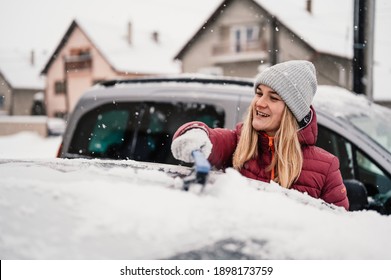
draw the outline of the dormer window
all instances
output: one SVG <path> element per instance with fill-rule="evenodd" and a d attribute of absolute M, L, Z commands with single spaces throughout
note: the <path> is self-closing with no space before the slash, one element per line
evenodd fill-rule
<path fill-rule="evenodd" d="M 236 26 L 232 27 L 231 32 L 231 47 L 233 51 L 237 53 L 251 51 L 256 49 L 259 48 L 259 26 L 255 25 L 245 25 L 241 26 Z"/>
<path fill-rule="evenodd" d="M 65 57 L 65 66 L 67 71 L 74 71 L 78 70 L 91 69 L 92 65 L 92 57 L 89 49 L 73 49 L 70 51 L 70 55 Z"/>
<path fill-rule="evenodd" d="M 250 53 L 258 53 L 258 54 L 266 49 L 267 42 L 263 39 L 261 35 L 262 25 L 259 21 L 254 23 L 250 23 L 230 25 L 221 25 L 218 29 L 218 39 L 213 46 L 213 55 L 218 57 L 219 56 L 225 56 Z"/>
<path fill-rule="evenodd" d="M 3 109 L 5 106 L 4 107 L 5 103 L 5 95 L 0 94 L 0 109 Z"/>

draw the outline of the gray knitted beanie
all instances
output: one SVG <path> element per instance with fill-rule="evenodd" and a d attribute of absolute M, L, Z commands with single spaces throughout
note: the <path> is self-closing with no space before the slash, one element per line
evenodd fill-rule
<path fill-rule="evenodd" d="M 317 89 L 317 84 L 316 71 L 314 66 L 311 62 L 302 60 L 293 60 L 274 65 L 266 69 L 256 76 L 254 84 L 255 90 L 261 84 L 269 87 L 276 91 L 294 115 L 298 122 L 302 121 L 305 116 L 309 113 L 312 101 Z"/>

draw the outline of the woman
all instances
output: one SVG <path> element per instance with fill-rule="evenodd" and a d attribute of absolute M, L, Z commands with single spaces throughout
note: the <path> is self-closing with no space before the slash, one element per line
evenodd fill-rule
<path fill-rule="evenodd" d="M 231 130 L 218 128 L 212 129 L 200 122 L 193 122 L 185 124 L 179 128 L 175 134 L 171 149 L 174 157 L 185 162 L 192 162 L 191 151 L 197 149 L 202 151 L 209 160 L 211 164 L 219 168 L 233 167 L 246 177 L 267 182 L 274 181 L 285 187 L 308 193 L 311 197 L 320 198 L 329 203 L 349 209 L 349 204 L 339 168 L 338 158 L 315 145 L 317 136 L 317 123 L 315 111 L 311 104 L 317 88 L 317 84 L 315 66 L 309 61 L 295 60 L 277 64 L 268 68 L 257 76 L 254 83 L 255 95 L 249 107 L 247 116 L 243 123 L 239 123 L 235 130 Z"/>

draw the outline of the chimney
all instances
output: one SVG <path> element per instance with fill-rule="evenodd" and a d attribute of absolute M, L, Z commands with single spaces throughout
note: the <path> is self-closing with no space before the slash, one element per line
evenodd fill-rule
<path fill-rule="evenodd" d="M 34 66 L 35 64 L 35 54 L 34 50 L 31 50 L 30 57 L 30 62 L 31 66 Z"/>
<path fill-rule="evenodd" d="M 153 31 L 152 34 L 152 39 L 155 43 L 159 43 L 159 33 L 157 31 Z"/>
<path fill-rule="evenodd" d="M 128 22 L 127 35 L 127 40 L 129 45 L 132 44 L 132 25 L 130 21 Z"/>
<path fill-rule="evenodd" d="M 312 14 L 312 0 L 306 0 L 306 9 L 308 13 Z"/>

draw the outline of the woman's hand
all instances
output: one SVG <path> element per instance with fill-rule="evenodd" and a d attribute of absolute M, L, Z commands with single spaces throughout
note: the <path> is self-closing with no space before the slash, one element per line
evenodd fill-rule
<path fill-rule="evenodd" d="M 198 150 L 202 152 L 205 157 L 208 158 L 212 150 L 212 144 L 206 132 L 202 129 L 194 128 L 187 131 L 183 134 L 178 137 L 172 142 L 171 149 L 173 156 L 177 159 L 189 163 L 194 161 L 192 154 L 193 150 Z"/>

